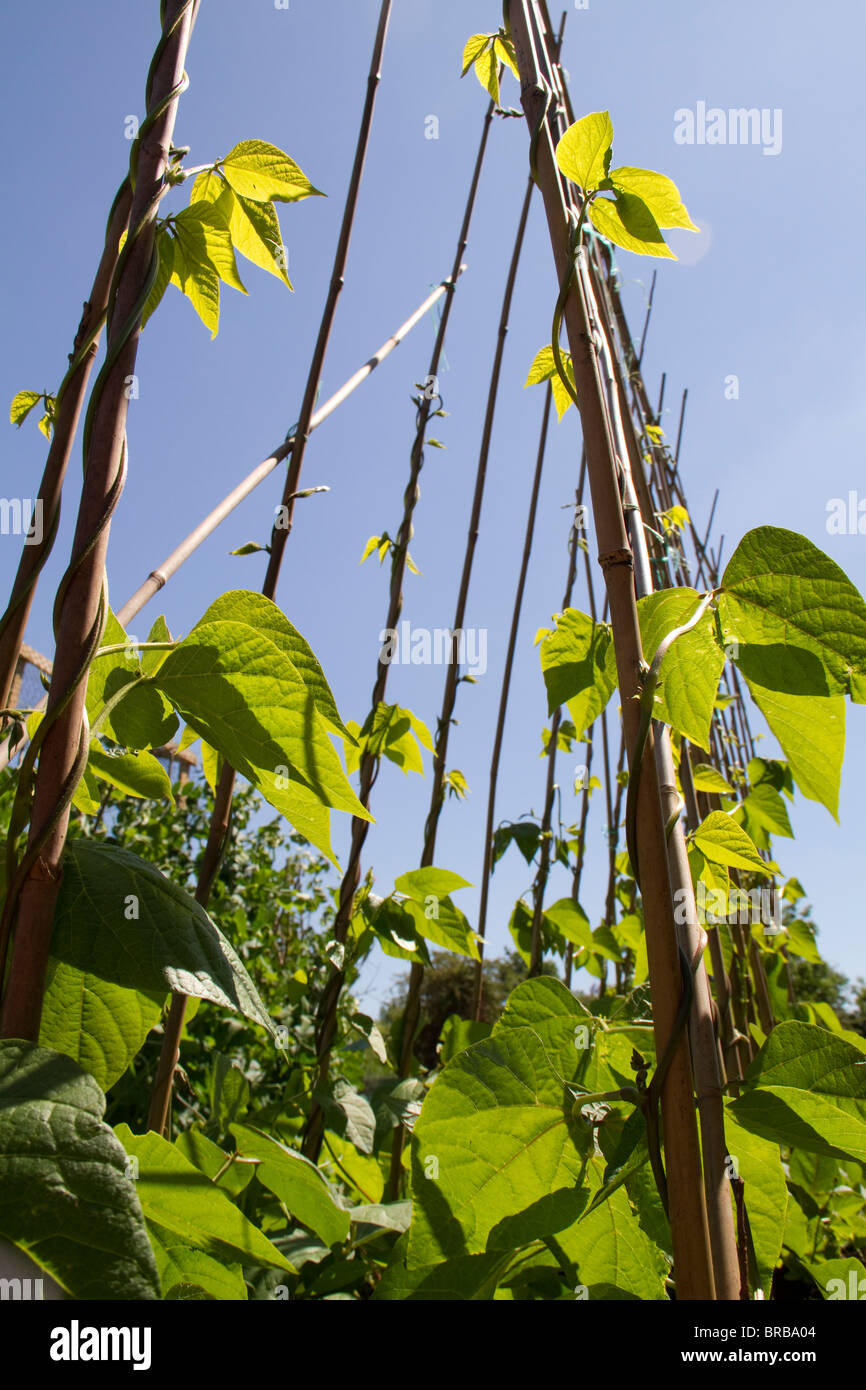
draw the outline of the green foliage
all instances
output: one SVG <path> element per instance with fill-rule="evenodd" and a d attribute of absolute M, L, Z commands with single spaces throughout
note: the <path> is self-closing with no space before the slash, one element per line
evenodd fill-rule
<path fill-rule="evenodd" d="M 495 34 L 476 34 L 469 39 L 464 47 L 461 77 L 472 67 L 481 85 L 490 96 L 496 108 L 500 106 L 500 94 L 499 75 L 501 66 L 508 67 L 519 81 L 519 75 L 513 41 L 501 27 Z"/>
<path fill-rule="evenodd" d="M 614 129 L 607 111 L 590 114 L 575 122 L 561 137 L 556 150 L 557 162 L 562 173 L 580 188 L 586 199 L 587 214 L 595 229 L 615 244 L 638 254 L 675 259 L 662 234 L 663 228 L 682 228 L 694 231 L 699 230 L 691 220 L 676 186 L 669 178 L 654 171 L 626 166 L 610 169 Z M 612 198 L 601 197 L 605 193 L 612 193 Z"/>
<path fill-rule="evenodd" d="M 524 388 L 550 380 L 558 418 L 561 421 L 568 408 L 573 404 L 573 400 L 562 380 L 557 369 L 552 347 L 548 345 L 539 350 L 532 362 Z M 570 353 L 563 351 L 561 355 L 567 375 L 573 388 L 575 388 L 574 371 Z"/>
<path fill-rule="evenodd" d="M 580 737 L 606 707 L 616 686 L 617 675 L 611 628 L 606 624 L 595 623 L 589 616 L 574 609 L 554 616 L 555 630 L 541 629 L 535 638 L 540 644 L 540 657 L 548 698 L 548 713 L 552 714 L 561 704 L 567 704 L 576 735 Z"/>
<path fill-rule="evenodd" d="M 173 283 L 188 297 L 213 338 L 218 333 L 221 282 L 247 294 L 236 264 L 236 252 L 280 279 L 292 290 L 287 271 L 288 259 L 274 202 L 295 202 L 319 193 L 293 161 L 274 145 L 252 139 L 237 144 L 226 157 L 198 173 L 191 187 L 189 207 L 160 220 L 157 230 L 158 274 L 143 313 L 143 326 L 157 308 L 168 285 Z M 186 175 L 178 170 L 173 181 L 181 182 Z"/>
<path fill-rule="evenodd" d="M 86 976 L 90 974 L 128 990 L 175 991 L 210 1000 L 241 1013 L 272 1033 L 275 1027 L 241 961 L 201 906 L 151 865 L 123 848 L 78 837 L 69 841 L 52 943 L 52 956 Z"/>
<path fill-rule="evenodd" d="M 40 403 L 44 403 L 45 412 L 39 420 L 38 427 L 45 437 L 50 441 L 53 431 L 56 412 L 56 397 L 46 392 L 21 390 L 13 397 L 10 407 L 10 422 L 20 428 L 31 412 Z"/>
<path fill-rule="evenodd" d="M 147 1237 L 136 1187 L 127 1174 L 124 1151 L 102 1118 L 106 1103 L 98 1084 L 67 1056 L 25 1042 L 0 1040 L 0 1234 L 30 1257 L 76 1299 L 150 1300 L 160 1296 L 156 1266 Z"/>

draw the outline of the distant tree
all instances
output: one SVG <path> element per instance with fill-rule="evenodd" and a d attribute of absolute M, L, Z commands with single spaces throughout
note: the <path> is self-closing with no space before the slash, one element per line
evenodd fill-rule
<path fill-rule="evenodd" d="M 443 1025 L 448 1017 L 455 1014 L 464 1019 L 472 1018 L 474 994 L 474 962 L 449 952 L 436 952 L 431 955 L 431 966 L 425 970 L 421 994 L 421 1027 L 415 1043 L 414 1052 L 420 1063 L 428 1070 L 437 1063 L 437 1047 Z M 512 950 L 503 957 L 486 959 L 484 963 L 481 1016 L 483 1021 L 492 1023 L 497 1020 L 512 989 L 528 977 L 528 969 L 519 954 Z M 406 979 L 400 982 L 383 1011 L 381 1022 L 389 1031 L 402 1017 L 406 1000 Z M 557 970 L 551 962 L 544 962 L 541 973 L 555 975 Z"/>

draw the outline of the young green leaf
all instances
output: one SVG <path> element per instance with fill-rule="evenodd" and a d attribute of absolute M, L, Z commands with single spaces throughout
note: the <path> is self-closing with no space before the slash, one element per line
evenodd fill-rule
<path fill-rule="evenodd" d="M 508 67 L 519 82 L 520 78 L 513 41 L 509 38 L 497 35 L 494 40 L 493 46 L 496 56 L 500 63 Z"/>
<path fill-rule="evenodd" d="M 546 346 L 538 352 L 532 363 L 525 387 L 551 380 L 554 402 L 560 422 L 573 400 L 557 371 L 552 347 Z M 569 352 L 562 350 L 562 356 L 566 371 L 572 386 L 576 390 L 572 359 Z"/>
<path fill-rule="evenodd" d="M 642 199 L 631 193 L 618 192 L 613 201 L 603 198 L 594 198 L 589 207 L 588 216 L 596 230 L 616 245 L 638 254 L 673 259 L 678 259 L 665 242 L 658 224 L 647 206 Z"/>
<path fill-rule="evenodd" d="M 769 878 L 780 871 L 773 862 L 761 859 L 753 842 L 743 829 L 725 812 L 713 810 L 693 833 L 694 843 L 707 858 L 718 864 L 746 870 Z"/>
<path fill-rule="evenodd" d="M 211 171 L 205 171 L 195 180 L 191 194 L 191 201 L 221 202 L 227 214 L 227 223 L 234 249 L 256 265 L 283 280 L 289 289 L 294 289 L 287 273 L 288 257 L 282 238 L 277 212 L 272 201 L 258 202 L 236 193 L 224 179 Z"/>
<path fill-rule="evenodd" d="M 594 623 L 591 617 L 575 609 L 569 609 L 555 616 L 556 630 L 541 642 L 540 657 L 548 698 L 548 713 L 551 714 L 565 702 L 579 738 L 606 707 L 616 686 L 617 676 L 611 632 L 607 625 Z"/>
<path fill-rule="evenodd" d="M 716 694 L 724 665 L 724 655 L 716 641 L 713 615 L 708 611 L 694 628 L 675 639 L 668 649 L 662 662 L 657 717 L 665 721 L 699 747 L 709 748 L 711 722 Z M 685 625 L 697 610 L 701 597 L 694 589 L 683 587 L 658 591 L 639 600 L 638 607 L 642 645 L 646 661 L 651 662 L 663 639 L 676 628 Z"/>
<path fill-rule="evenodd" d="M 247 294 L 238 272 L 229 228 L 231 207 L 234 200 L 231 191 L 227 189 L 216 202 L 195 202 L 175 217 L 174 226 L 176 237 L 188 262 L 210 264 L 223 282 L 242 293 Z"/>
<path fill-rule="evenodd" d="M 218 331 L 220 299 L 219 276 L 209 261 L 188 258 L 184 246 L 176 238 L 173 245 L 172 271 L 170 279 L 189 299 L 204 324 L 211 332 L 211 338 L 215 337 Z"/>
<path fill-rule="evenodd" d="M 485 34 L 476 34 L 469 38 L 464 47 L 462 65 L 461 77 L 465 75 L 481 55 L 492 43 L 492 36 Z"/>
<path fill-rule="evenodd" d="M 487 91 L 497 108 L 500 102 L 499 75 L 499 62 L 493 46 L 481 52 L 474 62 L 474 71 L 482 87 Z"/>
<path fill-rule="evenodd" d="M 700 763 L 695 765 L 692 769 L 692 777 L 695 790 L 711 794 L 722 795 L 732 795 L 734 790 L 729 783 L 716 768 L 709 764 Z"/>
<path fill-rule="evenodd" d="M 10 422 L 20 428 L 32 410 L 43 398 L 43 393 L 31 391 L 21 390 L 13 397 L 10 408 Z"/>
<path fill-rule="evenodd" d="M 647 207 L 660 228 L 680 228 L 698 232 L 699 228 L 693 223 L 683 202 L 678 189 L 671 179 L 652 170 L 628 167 L 622 167 L 610 171 L 609 177 L 615 191 L 637 195 Z"/>
<path fill-rule="evenodd" d="M 157 276 L 143 311 L 141 325 L 143 329 L 161 301 L 174 273 L 174 237 L 167 227 L 160 227 L 156 235 L 156 249 L 159 260 Z"/>
<path fill-rule="evenodd" d="M 262 141 L 248 140 L 238 143 L 220 163 L 222 171 L 235 193 L 259 203 L 275 201 L 294 202 L 310 196 L 324 196 L 312 184 L 293 160 L 276 146 Z"/>
<path fill-rule="evenodd" d="M 613 128 L 609 112 L 605 111 L 590 114 L 578 120 L 565 131 L 556 148 L 556 159 L 562 173 L 587 193 L 597 189 L 608 174 L 613 140 Z"/>

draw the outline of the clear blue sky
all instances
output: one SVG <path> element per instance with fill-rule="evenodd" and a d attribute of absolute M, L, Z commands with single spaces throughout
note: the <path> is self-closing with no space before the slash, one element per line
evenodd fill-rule
<path fill-rule="evenodd" d="M 741 534 L 764 522 L 805 532 L 866 589 L 866 538 L 827 535 L 827 501 L 866 489 L 862 264 L 864 112 L 862 8 L 848 0 L 707 3 L 591 0 L 587 10 L 570 9 L 564 53 L 577 114 L 609 107 L 615 126 L 614 162 L 656 167 L 674 177 L 703 236 L 678 238 L 684 260 L 661 265 L 645 366 L 651 396 L 666 370 L 670 408 L 690 388 L 682 471 L 695 521 L 704 525 L 716 484 L 722 491 L 716 522 L 728 557 Z M 264 138 L 286 149 L 327 196 L 281 210 L 295 293 L 243 262 L 248 299 L 224 287 L 220 334 L 213 343 L 188 303 L 172 288 L 142 338 L 139 399 L 130 407 L 130 479 L 113 523 L 108 578 L 117 608 L 203 514 L 279 441 L 297 416 L 335 248 L 379 6 L 377 0 L 294 0 L 282 11 L 269 0 L 202 0 L 175 137 L 197 165 L 222 156 L 240 139 Z M 0 98 L 6 153 L 0 394 L 57 387 L 99 253 L 108 207 L 126 166 L 125 117 L 142 114 L 144 79 L 158 29 L 158 0 L 44 0 L 38 13 L 7 6 L 3 26 L 8 65 Z M 497 0 L 396 0 L 351 257 L 322 388 L 325 398 L 386 338 L 449 269 L 486 101 L 474 77 L 458 79 L 464 39 L 500 23 Z M 425 375 L 435 327 L 431 318 L 311 440 L 303 480 L 332 490 L 300 505 L 277 598 L 320 656 L 344 718 L 364 718 L 387 600 L 387 568 L 357 565 L 366 537 L 398 525 L 413 430 L 412 383 Z M 534 351 L 548 341 L 556 286 L 540 204 L 533 211 L 508 342 L 468 624 L 488 631 L 488 675 L 461 689 L 449 765 L 464 770 L 473 795 L 444 811 L 437 862 L 479 882 L 489 753 L 543 394 L 521 389 Z M 417 627 L 451 624 L 500 302 L 528 167 L 525 123 L 497 121 L 449 337 L 442 388 L 450 418 L 435 425 L 448 451 L 428 451 L 412 550 L 424 577 L 408 579 L 404 615 Z M 533 635 L 561 603 L 568 513 L 579 459 L 579 428 L 573 411 L 552 434 L 524 614 L 498 800 L 500 819 L 541 808 L 545 768 L 538 755 L 546 708 Z M 850 709 L 839 827 L 824 809 L 797 797 L 796 844 L 777 842 L 777 858 L 807 886 L 827 958 L 850 975 L 866 974 L 859 871 L 864 824 L 857 791 L 866 781 L 863 709 Z M 140 637 L 161 610 L 182 635 L 226 587 L 260 588 L 264 559 L 227 556 L 245 540 L 266 541 L 282 481 L 275 475 L 233 515 L 133 626 Z M 366 856 L 383 894 L 419 857 L 430 783 L 386 765 L 377 786 Z M 677 145 L 673 113 L 700 103 L 782 110 L 782 152 L 771 158 L 758 146 Z M 50 599 L 69 554 L 81 452 L 74 456 L 58 543 L 39 592 L 27 640 L 51 653 Z M 5 426 L 5 491 L 32 496 L 44 462 L 44 441 L 29 421 L 20 434 Z M 388 696 L 435 725 L 444 669 L 393 668 Z M 513 849 L 494 874 L 489 931 L 493 951 L 505 948 L 510 908 L 531 877 Z M 639 333 L 652 265 L 624 253 L 618 257 L 633 327 Z M 599 813 L 594 816 L 584 905 L 596 921 L 602 905 L 605 847 Z M 396 965 L 379 957 L 364 977 L 371 1005 L 389 990 Z M 0 578 L 6 591 L 17 562 L 19 541 L 0 537 Z M 740 377 L 740 400 L 725 400 L 727 375 Z M 344 852 L 349 824 L 340 816 L 334 843 Z M 425 139 L 427 116 L 439 117 L 439 140 Z M 473 919 L 478 895 L 473 888 L 459 899 Z M 517 84 L 507 77 L 503 100 L 517 105 Z M 569 890 L 565 876 L 551 882 L 551 900 Z"/>

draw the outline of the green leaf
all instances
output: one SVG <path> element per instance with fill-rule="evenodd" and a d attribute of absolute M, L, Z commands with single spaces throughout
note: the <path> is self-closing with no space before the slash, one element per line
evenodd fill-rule
<path fill-rule="evenodd" d="M 159 1280 L 135 1186 L 127 1175 L 124 1151 L 102 1118 L 106 1101 L 97 1083 L 69 1058 L 28 1042 L 0 1040 L 0 1235 L 22 1250 L 77 1300 L 158 1300 Z"/>
<path fill-rule="evenodd" d="M 246 556 L 266 551 L 269 548 L 253 542 L 248 542 L 228 553 L 233 556 Z"/>
<path fill-rule="evenodd" d="M 282 1202 L 299 1223 L 315 1233 L 329 1247 L 343 1242 L 348 1236 L 350 1224 L 348 1213 L 336 1205 L 327 1182 L 316 1166 L 300 1154 L 290 1150 L 256 1130 L 234 1123 L 230 1128 L 242 1156 L 257 1158 L 256 1178 Z"/>
<path fill-rule="evenodd" d="M 209 261 L 188 257 L 186 249 L 179 239 L 175 238 L 173 245 L 171 283 L 177 286 L 189 299 L 204 324 L 210 330 L 212 339 L 218 333 L 220 304 L 219 275 Z"/>
<path fill-rule="evenodd" d="M 800 646 L 742 646 L 735 660 L 752 696 L 786 755 L 791 773 L 804 796 L 822 803 L 838 820 L 838 805 L 845 745 L 845 703 L 843 694 L 827 694 L 826 670 L 814 653 Z"/>
<path fill-rule="evenodd" d="M 416 932 L 425 939 L 454 952 L 476 960 L 481 959 L 476 935 L 464 914 L 453 904 L 448 896 L 439 897 L 430 893 L 423 902 L 412 898 L 404 904 L 404 909 L 413 920 Z"/>
<path fill-rule="evenodd" d="M 573 401 L 558 373 L 552 347 L 548 346 L 539 350 L 532 363 L 525 387 L 551 380 L 554 401 L 560 421 Z M 572 386 L 576 389 L 572 359 L 569 352 L 562 350 L 562 356 L 565 368 Z"/>
<path fill-rule="evenodd" d="M 556 630 L 541 642 L 540 659 L 548 696 L 548 714 L 552 713 L 566 702 L 577 736 L 581 736 L 606 707 L 617 684 L 615 655 L 610 628 L 605 624 L 595 624 L 590 616 L 568 608 L 564 613 L 555 615 Z"/>
<path fill-rule="evenodd" d="M 329 1089 L 323 1088 L 316 1094 L 326 1113 L 329 1128 L 346 1137 L 362 1154 L 372 1154 L 376 1129 L 376 1118 L 372 1108 L 365 1097 L 343 1078 L 338 1078 Z"/>
<path fill-rule="evenodd" d="M 138 1160 L 137 1193 L 147 1220 L 219 1260 L 274 1268 L 294 1273 L 294 1268 L 275 1246 L 238 1209 L 222 1189 L 217 1187 L 174 1146 L 152 1131 L 140 1136 L 134 1135 L 125 1123 L 115 1127 L 115 1133 L 127 1154 Z"/>
<path fill-rule="evenodd" d="M 646 205 L 660 228 L 681 228 L 697 232 L 700 230 L 692 221 L 683 203 L 678 189 L 671 179 L 657 172 L 640 168 L 622 167 L 610 171 L 609 178 L 616 191 L 637 195 Z"/>
<path fill-rule="evenodd" d="M 719 608 L 726 639 L 762 647 L 777 647 L 792 644 L 815 654 L 826 672 L 827 684 L 802 693 L 833 694 L 849 692 L 853 677 L 866 674 L 866 602 L 839 566 L 805 537 L 785 529 L 763 526 L 746 534 L 725 569 Z M 788 690 L 787 684 L 772 688 Z"/>
<path fill-rule="evenodd" d="M 332 727 L 349 739 L 318 664 L 306 643 L 269 600 L 242 592 L 226 594 L 211 607 L 185 640 L 171 653 L 153 679 L 192 728 L 244 776 L 318 848 L 331 859 L 328 807 L 343 810 L 365 820 L 373 820 L 350 786 L 327 732 Z"/>
<path fill-rule="evenodd" d="M 282 279 L 289 289 L 293 288 L 287 273 L 288 258 L 283 241 L 276 209 L 271 201 L 257 202 L 239 195 L 214 171 L 205 171 L 196 178 L 191 193 L 191 201 L 221 202 L 234 248 L 257 266 Z"/>
<path fill-rule="evenodd" d="M 706 613 L 695 628 L 674 640 L 662 661 L 657 716 L 701 748 L 709 748 L 711 718 L 725 658 L 715 639 L 713 615 Z M 663 590 L 637 600 L 643 652 L 647 662 L 651 663 L 662 640 L 672 631 L 688 622 L 697 610 L 701 597 L 695 590 L 685 587 Z"/>
<path fill-rule="evenodd" d="M 531 963 L 532 931 L 533 911 L 521 897 L 515 904 L 508 926 L 509 932 L 514 942 L 517 951 L 527 968 Z"/>
<path fill-rule="evenodd" d="M 785 934 L 784 944 L 788 954 L 797 956 L 814 964 L 823 964 L 822 959 L 818 950 L 813 933 L 807 922 L 802 919 L 794 918 L 785 925 Z M 817 1002 L 813 1007 L 818 1008 Z"/>
<path fill-rule="evenodd" d="M 422 904 L 432 895 L 441 898 L 460 888 L 472 886 L 468 881 L 452 871 L 427 867 L 405 873 L 395 880 L 395 890 Z"/>
<path fill-rule="evenodd" d="M 593 936 L 589 921 L 583 909 L 571 898 L 562 898 L 544 911 L 544 916 L 561 936 L 578 947 L 584 947 L 590 951 L 594 950 Z"/>
<path fill-rule="evenodd" d="M 833 1301 L 854 1299 L 859 1301 L 864 1297 L 860 1291 L 863 1287 L 863 1263 L 854 1256 L 847 1258 L 838 1258 L 808 1265 L 810 1273 L 826 1299 Z"/>
<path fill-rule="evenodd" d="M 275 1034 L 275 1027 L 240 959 L 201 906 L 190 895 L 151 865 L 119 846 L 75 837 L 68 842 L 51 946 L 52 958 L 127 989 L 177 992 L 206 999 L 240 1013 Z"/>
<path fill-rule="evenodd" d="M 169 230 L 161 226 L 157 232 L 155 245 L 159 260 L 157 276 L 143 311 L 141 324 L 142 330 L 159 305 L 168 286 L 171 281 L 174 269 L 174 239 Z"/>
<path fill-rule="evenodd" d="M 10 408 L 10 422 L 20 428 L 32 410 L 43 398 L 43 393 L 31 391 L 21 390 L 13 397 Z"/>
<path fill-rule="evenodd" d="M 810 1024 L 790 1021 L 778 1023 L 750 1067 L 745 1080 L 747 1090 L 730 1108 L 737 1123 L 756 1135 L 796 1148 L 862 1163 L 866 1160 L 866 1062 L 863 1051 L 836 1034 Z"/>
<path fill-rule="evenodd" d="M 633 1211 L 626 1191 L 620 1186 L 608 1200 L 566 1231 L 556 1236 L 556 1247 L 560 1247 L 575 1267 L 580 1284 L 586 1287 L 589 1302 L 601 1299 L 614 1300 L 668 1301 L 664 1282 L 670 1270 L 665 1256 L 642 1229 Z"/>
<path fill-rule="evenodd" d="M 238 273 L 229 227 L 233 194 L 227 188 L 217 201 L 193 203 L 174 218 L 176 237 L 189 264 L 200 262 L 212 265 L 221 280 L 243 294 L 247 293 Z"/>
<path fill-rule="evenodd" d="M 38 424 L 38 428 L 45 438 L 50 441 L 52 436 L 52 419 L 47 413 L 40 418 Z"/>
<path fill-rule="evenodd" d="M 406 773 L 415 772 L 423 776 L 423 760 L 421 745 L 432 751 L 433 743 L 428 727 L 409 710 L 380 702 L 368 717 L 358 736 L 359 742 L 373 758 L 386 757 Z M 347 769 L 351 774 L 360 764 L 361 747 L 357 750 L 347 750 Z"/>
<path fill-rule="evenodd" d="M 198 1299 L 211 1299 L 223 1301 L 246 1301 L 247 1290 L 240 1264 L 227 1264 L 216 1260 L 202 1251 L 194 1249 L 177 1235 L 160 1227 L 154 1223 L 149 1223 L 149 1236 L 156 1260 L 165 1300 Z"/>
<path fill-rule="evenodd" d="M 235 1197 L 248 1186 L 254 1175 L 254 1165 L 238 1161 L 227 1163 L 231 1155 L 227 1154 L 198 1130 L 186 1130 L 177 1136 L 173 1145 L 185 1158 L 231 1196 Z"/>
<path fill-rule="evenodd" d="M 236 194 L 259 203 L 266 203 L 271 201 L 294 202 L 313 195 L 324 196 L 309 181 L 295 162 L 276 146 L 263 141 L 247 140 L 237 144 L 221 162 L 222 172 Z"/>
<path fill-rule="evenodd" d="M 148 752 L 140 751 L 117 756 L 108 755 L 95 740 L 89 752 L 88 767 L 96 777 L 125 793 L 139 799 L 167 799 L 174 804 L 170 779 L 159 760 Z"/>
<path fill-rule="evenodd" d="M 486 1022 L 462 1019 L 458 1014 L 452 1014 L 445 1021 L 440 1030 L 439 1060 L 443 1066 L 468 1047 L 486 1038 L 492 1032 L 492 1025 Z"/>
<path fill-rule="evenodd" d="M 695 790 L 711 794 L 724 795 L 733 795 L 733 789 L 730 784 L 715 767 L 710 764 L 699 763 L 692 767 L 692 776 Z"/>
<path fill-rule="evenodd" d="M 494 104 L 498 107 L 500 102 L 499 79 L 499 63 L 495 52 L 492 46 L 478 55 L 474 63 L 474 71 L 481 85 L 489 94 Z"/>
<path fill-rule="evenodd" d="M 728 1152 L 735 1159 L 737 1175 L 744 1180 L 744 1196 L 760 1280 L 765 1297 L 769 1299 L 774 1270 L 781 1253 L 785 1219 L 789 1195 L 778 1142 L 759 1137 L 737 1123 L 729 1105 L 726 1109 L 726 1135 Z"/>
<path fill-rule="evenodd" d="M 196 628 L 203 624 L 224 620 L 243 623 L 266 635 L 301 675 L 315 703 L 316 709 L 333 732 L 352 742 L 352 737 L 339 715 L 336 703 L 321 666 L 308 642 L 274 603 L 258 592 L 234 590 L 226 593 L 212 603 Z"/>
<path fill-rule="evenodd" d="M 41 1018 L 39 1045 L 72 1057 L 106 1091 L 121 1077 L 160 1019 L 165 992 L 145 993 L 137 989 L 122 987 L 55 959 L 50 959 Z"/>
<path fill-rule="evenodd" d="M 409 1267 L 426 1266 L 438 1260 L 514 1247 L 573 1223 L 585 1203 L 587 1194 L 579 1186 L 585 1165 L 578 1145 L 589 1143 L 589 1129 L 580 1121 L 571 1119 L 572 1099 L 552 1070 L 542 1039 L 532 1027 L 497 1027 L 491 1037 L 457 1054 L 428 1093 L 412 1136 L 413 1219 L 409 1234 Z M 534 1207 L 519 1234 L 506 1223 Z"/>
<path fill-rule="evenodd" d="M 463 53 L 461 77 L 466 75 L 469 69 L 491 43 L 492 36 L 485 34 L 477 34 L 470 37 L 465 45 Z"/>
<path fill-rule="evenodd" d="M 694 842 L 706 857 L 715 863 L 742 869 L 768 877 L 780 871 L 773 862 L 761 859 L 753 842 L 743 829 L 726 812 L 714 811 L 709 814 L 693 834 Z"/>
<path fill-rule="evenodd" d="M 500 63 L 508 67 L 518 81 L 520 77 L 513 40 L 496 35 L 493 46 Z"/>
<path fill-rule="evenodd" d="M 372 914 L 365 916 L 384 952 L 391 957 L 412 961 L 421 964 L 429 964 L 429 957 L 423 938 L 417 930 L 414 917 L 406 904 L 387 897 Z"/>
<path fill-rule="evenodd" d="M 90 668 L 87 687 L 86 705 L 92 733 L 96 733 L 96 722 L 104 706 L 121 692 L 125 691 L 122 699 L 99 725 L 98 733 L 131 750 L 162 746 L 171 739 L 178 727 L 178 720 L 170 705 L 157 689 L 143 679 L 155 663 L 149 661 L 147 671 L 138 657 L 134 637 L 127 634 L 110 609 L 101 641 L 102 648 L 126 643 L 125 649 L 96 658 Z M 147 653 L 148 658 L 160 658 L 164 653 Z"/>
<path fill-rule="evenodd" d="M 767 782 L 761 782 L 752 789 L 742 803 L 742 807 L 746 814 L 747 818 L 755 822 L 769 833 L 793 839 L 793 833 L 785 804 L 778 792 Z"/>
<path fill-rule="evenodd" d="M 326 1130 L 324 1138 L 324 1149 L 319 1161 L 320 1167 L 330 1169 L 330 1178 L 332 1182 L 339 1179 L 355 1189 L 366 1202 L 375 1204 L 381 1200 L 384 1192 L 384 1177 L 379 1161 L 362 1153 L 345 1137 Z"/>
<path fill-rule="evenodd" d="M 499 1279 L 511 1261 L 511 1252 L 465 1256 L 408 1269 L 406 1259 L 409 1238 L 403 1236 L 395 1245 L 390 1262 L 372 1295 L 372 1301 L 487 1301 L 491 1299 Z"/>
<path fill-rule="evenodd" d="M 606 177 L 609 168 L 613 138 L 613 128 L 609 113 L 605 111 L 590 114 L 577 121 L 566 130 L 556 147 L 556 158 L 561 172 L 586 192 L 596 189 Z"/>
<path fill-rule="evenodd" d="M 588 216 L 596 230 L 616 245 L 638 254 L 673 259 L 678 259 L 665 242 L 657 223 L 649 209 L 642 199 L 631 193 L 617 193 L 614 201 L 602 198 L 593 199 L 589 207 Z"/>

